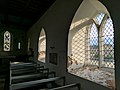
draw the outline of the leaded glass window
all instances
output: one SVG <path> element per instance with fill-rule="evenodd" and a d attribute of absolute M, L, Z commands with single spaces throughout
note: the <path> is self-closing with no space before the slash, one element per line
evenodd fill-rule
<path fill-rule="evenodd" d="M 46 37 L 44 29 L 42 28 L 39 39 L 38 48 L 38 60 L 42 62 L 45 62 L 45 58 L 46 48 Z"/>
<path fill-rule="evenodd" d="M 100 25 L 105 15 L 104 13 L 100 13 L 92 20 L 94 20 L 96 24 Z"/>
<path fill-rule="evenodd" d="M 80 27 L 82 23 L 79 23 L 79 27 L 77 28 L 70 28 L 69 38 L 68 44 L 69 42 L 68 49 L 68 72 L 75 75 L 89 80 L 100 84 L 108 87 L 113 88 L 115 84 L 114 71 L 114 34 L 114 30 L 111 18 L 107 18 L 109 17 L 105 14 L 101 13 L 97 15 L 89 25 L 87 24 L 82 28 Z M 70 25 L 73 27 L 73 24 Z"/>
<path fill-rule="evenodd" d="M 93 23 L 90 28 L 89 31 L 90 29 L 90 34 L 89 32 L 90 36 L 89 34 L 90 38 L 89 42 L 90 44 L 89 43 L 90 50 L 90 56 L 91 64 L 96 65 L 98 65 L 99 55 L 98 48 L 99 50 L 98 43 L 98 30 L 95 24 L 96 23 Z M 88 38 L 89 38 L 89 37 L 88 36 Z"/>
<path fill-rule="evenodd" d="M 4 34 L 4 51 L 10 51 L 11 38 L 11 36 L 9 32 L 7 30 Z"/>
<path fill-rule="evenodd" d="M 103 52 L 104 52 L 103 56 L 104 58 L 103 63 L 105 67 L 114 68 L 114 31 L 113 24 L 111 18 L 109 18 L 104 22 L 103 26 L 102 31 L 103 29 Z"/>

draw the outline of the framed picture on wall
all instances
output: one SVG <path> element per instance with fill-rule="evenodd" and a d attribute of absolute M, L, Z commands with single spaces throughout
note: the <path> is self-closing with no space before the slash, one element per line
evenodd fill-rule
<path fill-rule="evenodd" d="M 58 57 L 57 53 L 49 53 L 49 62 L 53 64 L 57 65 L 57 55 Z"/>

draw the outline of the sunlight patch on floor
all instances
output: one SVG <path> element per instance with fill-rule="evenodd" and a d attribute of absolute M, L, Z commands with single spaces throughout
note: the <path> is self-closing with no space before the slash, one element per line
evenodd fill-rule
<path fill-rule="evenodd" d="M 113 68 L 112 70 L 108 70 L 108 68 L 98 68 L 95 66 L 83 66 L 83 64 L 77 63 L 79 64 L 73 63 L 70 65 L 69 64 L 68 71 L 68 72 L 75 75 L 86 79 L 97 83 L 108 87 L 112 89 L 113 90 L 114 90 L 115 86 L 114 72 Z"/>

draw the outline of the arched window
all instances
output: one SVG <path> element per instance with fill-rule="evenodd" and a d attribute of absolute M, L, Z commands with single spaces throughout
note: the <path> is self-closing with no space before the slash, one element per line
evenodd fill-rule
<path fill-rule="evenodd" d="M 103 32 L 102 30 L 103 35 L 102 33 L 103 37 L 102 35 L 103 39 L 103 59 L 104 57 L 103 62 L 104 67 L 114 68 L 114 31 L 113 24 L 111 18 L 107 18 L 104 22 L 102 28 Z"/>
<path fill-rule="evenodd" d="M 29 52 L 30 44 L 30 38 L 28 38 L 28 50 Z"/>
<path fill-rule="evenodd" d="M 90 58 L 89 58 L 90 62 L 92 65 L 98 65 L 99 63 L 98 61 L 99 61 L 99 46 L 98 46 L 98 28 L 96 27 L 95 23 L 93 23 L 92 25 L 91 24 L 89 29 L 90 33 L 88 33 L 89 34 L 88 40 L 89 39 L 89 52 L 90 54 L 89 55 L 90 55 Z M 90 38 L 90 39 L 89 38 Z"/>
<path fill-rule="evenodd" d="M 7 30 L 4 34 L 4 49 L 2 50 L 6 51 L 10 51 L 11 50 L 10 46 L 11 48 L 10 44 L 11 46 L 11 35 Z"/>
<path fill-rule="evenodd" d="M 67 65 L 68 72 L 75 75 L 86 79 L 97 83 L 111 88 L 114 88 L 115 84 L 114 65 L 114 30 L 111 18 L 107 15 L 103 13 L 98 13 L 95 17 L 90 20 L 91 19 L 86 20 L 83 24 L 82 22 L 77 25 L 74 25 L 74 27 L 72 23 L 69 31 L 68 44 L 68 67 Z M 79 19 L 78 21 L 80 21 Z M 93 22 L 90 22 L 91 21 Z"/>
<path fill-rule="evenodd" d="M 44 29 L 42 28 L 39 38 L 38 47 L 38 60 L 42 62 L 45 62 L 45 58 L 46 50 L 46 37 Z"/>

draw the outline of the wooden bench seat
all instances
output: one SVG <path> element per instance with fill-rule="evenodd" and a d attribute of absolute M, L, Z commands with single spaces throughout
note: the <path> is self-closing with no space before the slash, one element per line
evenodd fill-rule
<path fill-rule="evenodd" d="M 55 77 L 55 72 L 49 72 L 45 73 L 36 73 L 32 74 L 24 75 L 15 76 L 11 77 L 11 82 L 12 84 L 15 83 L 23 82 L 28 81 L 37 80 L 38 79 L 39 80 L 44 78 L 48 78 L 52 76 L 53 77 Z"/>
<path fill-rule="evenodd" d="M 22 89 L 23 88 L 35 87 L 36 85 L 36 87 L 40 85 L 41 84 L 48 83 L 52 82 L 51 83 L 55 81 L 63 79 L 63 85 L 65 85 L 65 77 L 53 77 L 55 78 L 51 78 L 38 80 L 26 82 L 13 84 L 10 85 L 10 90 Z"/>

